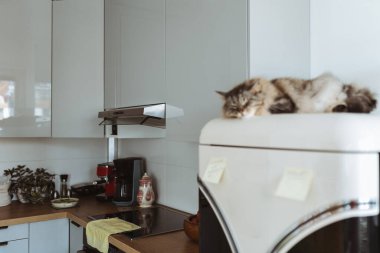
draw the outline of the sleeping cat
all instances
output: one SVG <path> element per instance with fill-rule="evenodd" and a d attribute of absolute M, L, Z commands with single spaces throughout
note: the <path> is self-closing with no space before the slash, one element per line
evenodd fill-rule
<path fill-rule="evenodd" d="M 377 101 L 369 90 L 364 88 L 359 88 L 352 84 L 344 84 L 331 74 L 324 74 L 313 79 L 309 80 L 294 78 L 280 78 L 271 80 L 267 80 L 262 78 L 253 78 L 238 85 L 229 91 L 225 92 L 217 91 L 224 98 L 223 115 L 227 118 L 244 118 L 256 115 L 262 115 L 284 113 L 311 113 L 334 112 L 345 112 L 368 113 L 375 109 Z"/>

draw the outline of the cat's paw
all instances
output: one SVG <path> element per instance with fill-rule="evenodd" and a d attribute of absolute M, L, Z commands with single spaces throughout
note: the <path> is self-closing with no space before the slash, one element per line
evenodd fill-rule
<path fill-rule="evenodd" d="M 332 108 L 332 112 L 346 112 L 348 111 L 347 106 L 343 104 L 339 104 Z"/>

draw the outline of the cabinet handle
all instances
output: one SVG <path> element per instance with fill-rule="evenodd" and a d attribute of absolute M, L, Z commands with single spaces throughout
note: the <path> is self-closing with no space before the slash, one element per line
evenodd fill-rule
<path fill-rule="evenodd" d="M 0 247 L 3 246 L 7 246 L 8 244 L 7 240 L 6 242 L 0 242 Z"/>
<path fill-rule="evenodd" d="M 1 230 L 7 229 L 9 227 L 7 226 L 1 226 L 0 229 Z"/>
<path fill-rule="evenodd" d="M 81 227 L 79 224 L 73 221 L 71 221 L 71 225 L 72 224 L 77 227 Z"/>

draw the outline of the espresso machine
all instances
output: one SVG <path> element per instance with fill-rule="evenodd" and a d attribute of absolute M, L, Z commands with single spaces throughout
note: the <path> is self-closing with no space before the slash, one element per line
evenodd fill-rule
<path fill-rule="evenodd" d="M 130 206 L 136 203 L 138 190 L 139 186 L 139 181 L 145 172 L 144 160 L 140 157 L 130 157 L 126 158 L 115 159 L 113 162 L 115 169 L 115 178 L 116 186 L 114 195 L 113 199 L 113 203 L 119 206 Z"/>
<path fill-rule="evenodd" d="M 96 173 L 99 179 L 94 181 L 93 184 L 94 185 L 104 184 L 104 193 L 101 193 L 95 196 L 99 200 L 109 200 L 113 199 L 115 192 L 116 185 L 115 174 L 115 167 L 113 163 L 112 162 L 108 162 L 106 163 L 102 163 L 97 165 L 97 169 Z"/>

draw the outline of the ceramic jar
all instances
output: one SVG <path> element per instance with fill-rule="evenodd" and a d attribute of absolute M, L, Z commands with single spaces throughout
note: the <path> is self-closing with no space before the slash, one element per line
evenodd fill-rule
<path fill-rule="evenodd" d="M 0 207 L 3 206 L 9 205 L 11 203 L 11 199 L 8 190 L 11 184 L 8 177 L 0 177 Z"/>
<path fill-rule="evenodd" d="M 139 181 L 139 190 L 137 196 L 137 201 L 140 207 L 150 207 L 154 201 L 155 200 L 155 196 L 152 185 L 152 180 L 148 175 L 146 172 L 141 179 Z"/>

